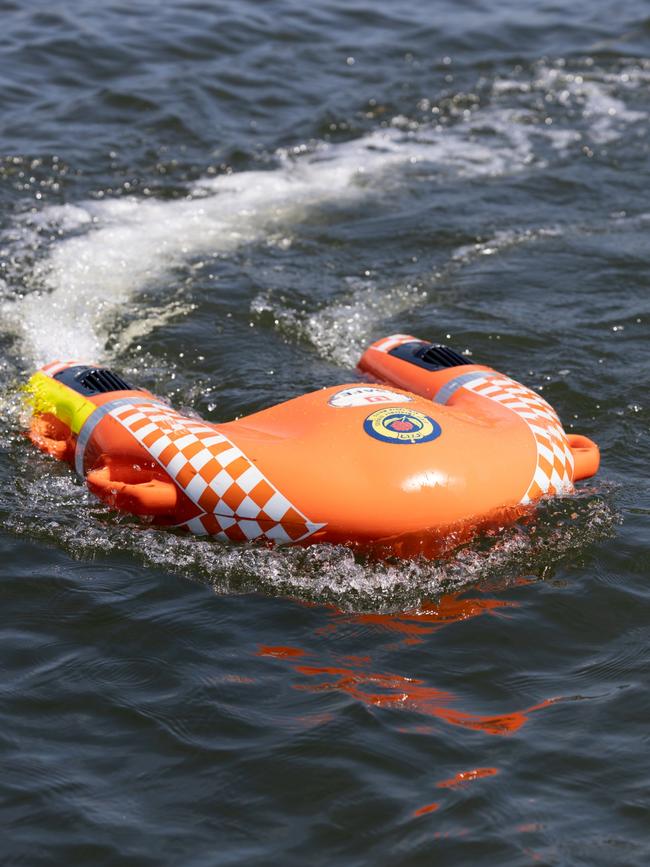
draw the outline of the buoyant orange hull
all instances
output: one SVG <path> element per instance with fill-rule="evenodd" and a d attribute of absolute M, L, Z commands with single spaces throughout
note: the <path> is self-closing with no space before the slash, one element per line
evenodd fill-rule
<path fill-rule="evenodd" d="M 381 554 L 436 554 L 486 525 L 512 521 L 542 496 L 572 491 L 574 480 L 592 475 L 598 468 L 598 447 L 584 437 L 566 435 L 554 410 L 539 395 L 503 375 L 412 337 L 399 335 L 374 343 L 361 358 L 360 369 L 383 384 L 349 383 L 312 392 L 230 423 L 215 424 L 181 415 L 148 392 L 132 389 L 108 371 L 64 361 L 44 367 L 30 381 L 34 412 L 30 437 L 39 447 L 58 458 L 72 462 L 93 493 L 113 507 L 152 518 L 156 522 L 231 541 L 259 540 L 275 543 L 352 543 Z"/>

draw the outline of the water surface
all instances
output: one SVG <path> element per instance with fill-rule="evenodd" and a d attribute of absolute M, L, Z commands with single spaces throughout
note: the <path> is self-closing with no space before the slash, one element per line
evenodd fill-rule
<path fill-rule="evenodd" d="M 643 2 L 445 3 L 245 3 L 21 3 L 0 1 L 0 367 L 3 381 L 0 474 L 4 677 L 1 703 L 3 863 L 32 865 L 525 864 L 646 865 L 650 857 L 648 737 L 648 407 L 650 22 Z M 68 354 L 112 365 L 137 383 L 214 421 L 226 420 L 321 386 L 355 380 L 355 363 L 367 342 L 396 330 L 447 343 L 541 391 L 571 430 L 594 438 L 602 447 L 602 473 L 572 496 L 543 504 L 535 520 L 475 541 L 444 561 L 375 563 L 333 546 L 302 550 L 232 547 L 157 531 L 92 501 L 69 470 L 26 446 L 18 386 L 35 366 Z"/>

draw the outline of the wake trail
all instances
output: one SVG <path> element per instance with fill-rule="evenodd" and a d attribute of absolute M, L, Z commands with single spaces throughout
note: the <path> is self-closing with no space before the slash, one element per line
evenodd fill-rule
<path fill-rule="evenodd" d="M 503 176 L 545 165 L 554 153 L 560 157 L 586 135 L 594 141 L 613 141 L 647 115 L 628 109 L 619 92 L 646 87 L 650 72 L 644 67 L 630 68 L 616 75 L 592 72 L 591 78 L 567 72 L 560 64 L 552 67 L 540 65 L 525 79 L 495 79 L 487 105 L 459 112 L 448 124 L 414 121 L 398 116 L 387 126 L 341 144 L 319 142 L 275 153 L 275 168 L 239 172 L 199 181 L 184 199 L 169 201 L 128 197 L 48 207 L 20 219 L 3 246 L 27 264 L 20 280 L 28 290 L 17 298 L 10 285 L 0 285 L 3 334 L 17 339 L 25 365 L 40 365 L 60 356 L 103 361 L 111 331 L 111 318 L 146 289 L 165 293 L 186 266 L 201 257 L 228 255 L 243 245 L 270 240 L 278 231 L 299 224 L 313 209 L 330 204 L 342 206 L 406 185 L 405 168 L 426 163 L 435 175 L 453 180 Z M 566 115 L 561 122 L 541 122 L 536 105 L 540 93 L 551 93 Z M 388 300 L 389 315 L 403 309 L 400 301 Z M 153 315 L 152 323 L 170 318 Z M 418 303 L 417 293 L 408 303 Z M 518 104 L 523 96 L 530 104 Z"/>

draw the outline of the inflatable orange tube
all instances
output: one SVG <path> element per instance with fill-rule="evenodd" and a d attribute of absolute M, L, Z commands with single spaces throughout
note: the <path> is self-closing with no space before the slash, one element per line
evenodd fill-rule
<path fill-rule="evenodd" d="M 230 423 L 216 424 L 183 416 L 148 392 L 134 388 L 110 371 L 74 362 L 56 362 L 35 373 L 27 386 L 33 411 L 30 436 L 39 449 L 74 464 L 92 492 L 112 507 L 152 518 L 156 523 L 236 542 L 259 540 L 276 544 L 325 542 L 354 544 L 377 554 L 436 555 L 485 526 L 514 520 L 542 497 L 572 491 L 574 481 L 595 474 L 599 463 L 598 447 L 585 437 L 566 434 L 554 410 L 540 395 L 488 367 L 472 364 L 451 350 L 405 335 L 395 335 L 373 343 L 360 360 L 359 367 L 374 383 L 349 383 L 309 393 Z"/>

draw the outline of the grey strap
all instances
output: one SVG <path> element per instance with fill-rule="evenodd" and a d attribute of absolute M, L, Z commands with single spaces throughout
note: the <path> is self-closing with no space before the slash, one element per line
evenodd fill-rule
<path fill-rule="evenodd" d="M 136 397 L 125 397 L 110 401 L 100 406 L 90 414 L 84 423 L 79 433 L 77 440 L 75 454 L 75 467 L 76 471 L 80 477 L 84 478 L 84 456 L 86 447 L 98 423 L 109 414 L 114 409 L 120 406 L 147 404 L 158 406 L 168 409 L 164 404 L 159 404 L 154 398 Z"/>
<path fill-rule="evenodd" d="M 454 393 L 460 388 L 468 383 L 479 379 L 490 378 L 498 374 L 491 371 L 476 371 L 462 374 L 461 374 L 446 383 L 433 398 L 433 402 L 441 404 L 446 404 Z"/>

